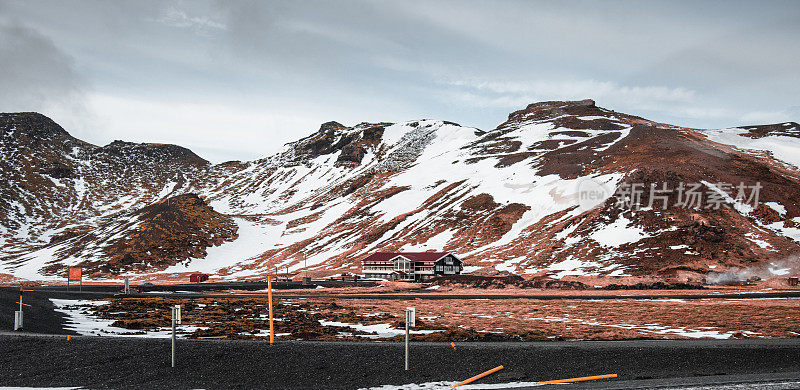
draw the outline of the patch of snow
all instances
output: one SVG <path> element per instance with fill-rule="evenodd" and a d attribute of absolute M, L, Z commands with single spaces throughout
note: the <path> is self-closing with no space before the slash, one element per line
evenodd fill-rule
<path fill-rule="evenodd" d="M 764 249 L 768 249 L 773 247 L 772 246 L 769 242 L 759 239 L 757 235 L 751 232 L 749 232 L 744 235 L 748 240 L 756 244 L 760 247 Z"/>
<path fill-rule="evenodd" d="M 514 273 L 516 272 L 517 266 L 515 266 L 527 257 L 525 256 L 520 256 L 515 258 L 514 258 L 495 265 L 494 268 L 499 271 L 503 272 L 507 272 Z"/>
<path fill-rule="evenodd" d="M 769 272 L 773 275 L 780 276 L 788 275 L 791 272 L 792 268 L 785 268 L 770 267 L 768 268 Z"/>
<path fill-rule="evenodd" d="M 283 230 L 281 225 L 260 224 L 243 218 L 234 217 L 234 220 L 238 226 L 238 238 L 230 242 L 225 242 L 218 246 L 207 248 L 207 256 L 203 258 L 193 258 L 186 262 L 171 266 L 159 273 L 195 272 L 201 272 L 209 274 L 213 274 L 222 269 L 255 257 L 272 248 L 275 242 L 279 240 Z"/>
<path fill-rule="evenodd" d="M 351 328 L 357 331 L 367 332 L 376 334 L 370 334 L 356 335 L 359 337 L 363 337 L 372 339 L 387 338 L 405 334 L 405 329 L 398 329 L 393 327 L 388 323 L 368 325 L 358 324 L 353 324 L 335 321 L 319 320 L 321 326 L 325 326 L 344 327 Z M 409 330 L 409 334 L 428 334 L 441 331 L 443 330 Z"/>
<path fill-rule="evenodd" d="M 730 194 L 719 188 L 715 185 L 707 181 L 701 180 L 704 185 L 721 196 L 727 204 L 732 204 L 734 209 L 740 213 L 746 215 L 753 211 L 754 206 L 750 204 L 744 203 L 733 198 Z"/>
<path fill-rule="evenodd" d="M 565 260 L 558 263 L 551 264 L 547 269 L 553 271 L 561 271 L 552 276 L 552 278 L 559 279 L 565 276 L 579 276 L 596 275 L 598 274 L 597 269 L 602 266 L 600 263 L 589 261 L 584 261 L 570 257 Z M 587 271 L 588 268 L 594 271 Z"/>
<path fill-rule="evenodd" d="M 625 273 L 623 269 L 617 269 L 607 275 L 610 276 L 615 277 L 630 276 L 630 275 Z"/>
<path fill-rule="evenodd" d="M 153 331 L 138 331 L 112 326 L 115 321 L 114 319 L 105 319 L 97 317 L 86 312 L 86 307 L 107 305 L 110 301 L 75 300 L 71 299 L 59 299 L 51 298 L 50 300 L 55 306 L 55 311 L 65 314 L 67 317 L 66 329 L 71 330 L 83 336 L 104 336 L 129 337 L 170 338 L 172 333 L 171 328 L 159 328 Z M 209 328 L 190 325 L 180 325 L 176 333 L 177 337 L 186 338 L 188 333 L 192 333 L 196 330 L 205 329 Z"/>
<path fill-rule="evenodd" d="M 740 136 L 748 130 L 736 128 L 731 129 L 707 130 L 703 132 L 711 141 L 734 146 L 740 149 L 768 151 L 772 153 L 774 157 L 796 167 L 800 167 L 800 143 L 800 139 L 793 137 L 772 135 L 756 139 Z"/>
<path fill-rule="evenodd" d="M 481 269 L 485 267 L 479 266 L 463 266 L 462 270 L 462 274 L 468 274 L 470 273 Z"/>
<path fill-rule="evenodd" d="M 586 325 L 608 327 L 625 329 L 637 331 L 645 333 L 662 334 L 672 334 L 692 338 L 700 338 L 729 339 L 737 331 L 722 332 L 709 327 L 697 328 L 688 328 L 684 327 L 672 328 L 658 324 L 646 324 L 642 325 L 630 324 L 611 324 L 598 321 L 593 319 L 589 320 L 561 317 L 550 316 L 546 317 L 542 317 L 526 318 L 530 320 L 538 320 L 546 322 L 557 322 L 574 323 Z M 750 334 L 756 334 L 753 332 L 747 332 Z"/>
<path fill-rule="evenodd" d="M 163 199 L 167 197 L 172 193 L 175 191 L 175 187 L 176 187 L 178 183 L 174 181 L 170 181 L 166 183 L 162 189 L 156 197 L 156 199 Z"/>
<path fill-rule="evenodd" d="M 765 202 L 764 204 L 777 212 L 782 216 L 785 216 L 787 212 L 785 207 L 782 205 L 776 202 Z"/>
<path fill-rule="evenodd" d="M 426 241 L 417 245 L 407 244 L 401 247 L 399 251 L 424 251 L 434 249 L 441 251 L 445 246 L 454 236 L 457 231 L 449 230 L 445 230 L 431 237 Z"/>
<path fill-rule="evenodd" d="M 796 241 L 800 242 L 800 229 L 795 227 L 785 227 L 783 222 L 775 222 L 775 223 L 764 225 L 766 227 L 772 230 L 792 239 Z"/>
<path fill-rule="evenodd" d="M 598 230 L 592 233 L 589 237 L 603 246 L 608 247 L 618 247 L 621 245 L 636 242 L 644 238 L 652 237 L 641 228 L 636 226 L 632 226 L 632 222 L 622 215 L 617 220 L 610 224 L 603 226 Z"/>
<path fill-rule="evenodd" d="M 29 280 L 50 281 L 64 281 L 64 276 L 41 275 L 40 270 L 51 261 L 57 258 L 56 253 L 61 247 L 57 245 L 45 247 L 22 256 L 18 264 L 4 263 L 0 263 L 3 268 L 3 272 L 11 274 L 18 278 Z"/>
<path fill-rule="evenodd" d="M 555 234 L 554 237 L 557 240 L 564 240 L 575 231 L 579 224 L 577 223 L 573 223 L 573 224 L 566 228 Z M 571 243 L 566 246 L 569 246 L 575 242 L 571 242 Z M 566 240 L 564 244 L 567 244 Z"/>

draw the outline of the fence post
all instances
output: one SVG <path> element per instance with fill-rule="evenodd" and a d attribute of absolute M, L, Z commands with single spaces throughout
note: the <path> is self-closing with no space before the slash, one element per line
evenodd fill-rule
<path fill-rule="evenodd" d="M 23 288 L 21 284 L 20 287 L 19 310 L 15 312 L 14 321 L 14 329 L 15 331 L 23 329 L 23 298 L 22 293 L 23 295 Z"/>
<path fill-rule="evenodd" d="M 175 337 L 176 339 L 176 324 L 175 313 L 175 309 L 173 306 L 172 311 L 172 326 L 171 349 L 171 367 L 173 368 L 175 367 L 176 359 L 175 352 L 176 342 Z"/>
<path fill-rule="evenodd" d="M 272 291 L 271 284 L 272 282 L 271 277 L 268 276 L 268 301 L 269 317 L 270 339 L 270 344 L 274 344 L 274 336 L 273 315 Z"/>
<path fill-rule="evenodd" d="M 405 311 L 405 371 L 409 370 L 409 335 L 410 331 L 409 328 L 415 326 L 415 308 L 411 307 L 407 307 Z"/>
<path fill-rule="evenodd" d="M 176 325 L 181 323 L 180 314 L 180 305 L 176 305 L 171 308 L 172 310 L 172 328 L 171 347 L 172 345 L 171 352 L 171 367 L 175 368 L 176 362 Z"/>
<path fill-rule="evenodd" d="M 406 318 L 405 323 L 405 371 L 409 370 L 409 330 L 408 311 L 406 311 L 405 314 Z"/>

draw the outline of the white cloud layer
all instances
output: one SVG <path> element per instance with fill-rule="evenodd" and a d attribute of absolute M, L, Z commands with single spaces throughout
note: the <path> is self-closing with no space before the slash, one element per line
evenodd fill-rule
<path fill-rule="evenodd" d="M 535 101 L 591 98 L 607 108 L 677 125 L 710 128 L 800 119 L 799 73 L 800 1 L 784 1 L 558 2 L 542 1 L 325 1 L 277 2 L 242 0 L 99 2 L 88 1 L 0 0 L 0 111 L 39 111 L 54 118 L 72 133 L 98 145 L 114 139 L 169 142 L 185 145 L 212 161 L 255 158 L 277 150 L 282 144 L 314 132 L 321 122 L 399 121 L 434 117 L 491 130 L 511 112 Z"/>
<path fill-rule="evenodd" d="M 318 127 L 322 120 L 316 116 L 310 116 L 297 112 L 282 112 L 237 105 L 224 105 L 208 103 L 177 103 L 170 101 L 91 94 L 88 99 L 93 112 L 101 113 L 97 119 L 104 132 L 100 143 L 108 143 L 116 139 L 138 142 L 153 142 L 178 144 L 191 149 L 202 157 L 214 162 L 227 161 L 231 155 L 240 156 L 244 159 L 255 159 L 278 151 L 281 144 L 274 141 L 287 138 L 287 133 L 293 136 Z M 121 121 L 117 118 L 139 118 L 134 121 Z"/>

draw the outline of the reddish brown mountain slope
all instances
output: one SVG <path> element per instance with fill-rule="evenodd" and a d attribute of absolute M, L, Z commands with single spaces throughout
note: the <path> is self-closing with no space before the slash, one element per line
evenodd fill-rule
<path fill-rule="evenodd" d="M 483 274 L 549 275 L 553 277 L 646 275 L 697 280 L 720 271 L 757 267 L 767 276 L 798 273 L 793 259 L 800 251 L 800 176 L 787 151 L 793 147 L 793 124 L 786 124 L 708 131 L 667 125 L 597 107 L 592 100 L 537 102 L 513 113 L 494 130 L 486 132 L 448 122 L 424 120 L 395 124 L 365 123 L 350 127 L 332 121 L 271 157 L 249 162 L 232 162 L 211 166 L 181 147 L 116 143 L 101 148 L 79 142 L 43 119 L 36 125 L 24 125 L 18 114 L 5 114 L 4 153 L 12 153 L 6 172 L 35 164 L 29 176 L 11 178 L 13 198 L 4 208 L 4 273 L 30 278 L 42 277 L 40 270 L 79 264 L 109 272 L 151 273 L 180 261 L 186 270 L 201 270 L 234 279 L 259 278 L 276 267 L 305 268 L 317 276 L 360 271 L 360 259 L 376 251 L 447 250 L 464 257 L 468 272 Z M 668 208 L 648 207 L 650 183 L 673 189 L 696 182 L 705 198 L 728 189 L 717 208 L 675 206 L 677 193 L 667 195 Z M 169 195 L 196 192 L 208 204 L 192 206 L 202 218 L 187 218 L 194 212 L 153 214 Z M 718 183 L 761 185 L 759 203 L 755 208 L 735 199 L 735 190 Z M 619 207 L 615 190 L 642 183 L 641 207 Z M 587 183 L 606 190 L 591 203 L 580 200 Z M 52 145 L 47 154 L 30 153 L 33 138 Z M 122 222 L 139 208 L 135 223 L 145 223 L 145 231 Z M 26 126 L 40 128 L 41 136 L 17 131 Z M 32 215 L 55 215 L 52 219 L 26 217 L 26 206 Z M 82 249 L 105 247 L 97 253 Z M 111 235 L 109 226 L 122 227 Z"/>

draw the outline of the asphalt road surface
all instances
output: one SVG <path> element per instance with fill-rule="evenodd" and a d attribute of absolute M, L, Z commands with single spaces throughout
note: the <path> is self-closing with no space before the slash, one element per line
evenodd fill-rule
<path fill-rule="evenodd" d="M 77 386 L 90 388 L 234 388 L 355 389 L 375 386 L 462 380 L 501 364 L 506 368 L 479 383 L 525 382 L 615 373 L 620 377 L 611 381 L 571 384 L 565 388 L 634 389 L 658 388 L 669 389 L 800 389 L 800 339 L 758 340 L 685 340 L 657 341 L 460 343 L 455 350 L 447 343 L 412 343 L 412 371 L 403 371 L 403 345 L 395 343 L 283 342 L 271 346 L 264 342 L 215 340 L 178 340 L 178 365 L 174 370 L 169 366 L 170 350 L 169 340 L 103 337 L 75 337 L 67 342 L 63 316 L 54 311 L 48 297 L 92 299 L 112 295 L 113 291 L 77 292 L 40 291 L 24 293 L 26 327 L 23 333 L 11 332 L 14 310 L 18 309 L 19 289 L 2 288 L 0 296 L 0 386 Z"/>
<path fill-rule="evenodd" d="M 800 388 L 800 340 L 790 339 L 766 340 L 690 340 L 586 342 L 462 343 L 455 348 L 443 343 L 411 343 L 411 371 L 403 371 L 403 347 L 402 343 L 338 342 L 281 342 L 270 346 L 266 341 L 178 340 L 178 367 L 170 368 L 170 342 L 165 339 L 98 337 L 74 337 L 68 342 L 65 336 L 17 335 L 4 332 L 0 337 L 0 386 L 79 386 L 92 388 L 249 388 L 300 389 L 355 389 L 375 386 L 462 380 L 499 365 L 506 368 L 484 379 L 480 383 L 524 382 L 602 374 L 618 373 L 618 380 L 570 385 L 558 388 L 752 388 L 756 386 L 794 386 L 761 388 Z"/>
<path fill-rule="evenodd" d="M 68 334 L 62 329 L 65 322 L 65 316 L 54 311 L 54 306 L 49 299 L 50 294 L 41 292 L 29 292 L 27 291 L 23 293 L 23 303 L 31 306 L 24 306 L 24 319 L 23 324 L 27 332 L 39 333 L 62 334 Z M 19 288 L 14 289 L 10 288 L 0 288 L 0 330 L 9 330 L 13 329 L 14 319 L 14 312 L 19 309 Z"/>

